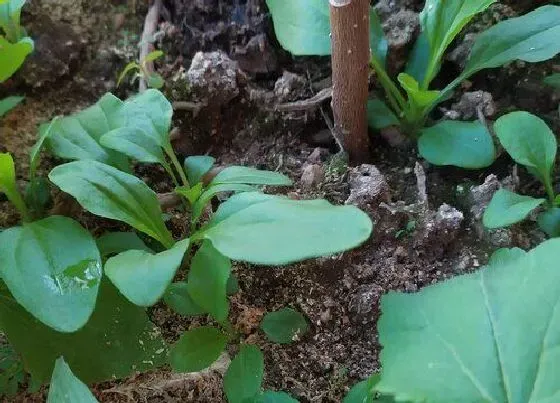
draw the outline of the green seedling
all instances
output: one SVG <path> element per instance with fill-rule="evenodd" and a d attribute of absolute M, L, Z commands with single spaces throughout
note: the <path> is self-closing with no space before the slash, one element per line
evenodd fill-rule
<path fill-rule="evenodd" d="M 560 236 L 560 197 L 555 193 L 553 185 L 553 173 L 557 149 L 557 143 L 555 135 L 543 120 L 527 112 L 513 112 L 498 119 L 494 125 L 494 129 L 501 144 L 515 162 L 525 167 L 529 173 L 536 177 L 544 186 L 546 198 L 535 198 L 528 196 L 520 195 L 505 189 L 499 190 L 493 197 L 483 216 L 483 222 L 486 227 L 491 229 L 509 226 L 525 219 L 531 212 L 541 205 L 545 210 L 537 217 L 540 228 L 552 237 Z"/>
<path fill-rule="evenodd" d="M 118 88 L 127 75 L 132 74 L 132 84 L 138 79 L 145 79 L 149 88 L 160 89 L 164 86 L 165 83 L 163 77 L 159 74 L 155 72 L 149 72 L 146 67 L 146 63 L 156 60 L 165 54 L 161 51 L 157 50 L 149 53 L 144 59 L 139 62 L 134 61 L 127 64 L 119 76 L 117 83 Z"/>
<path fill-rule="evenodd" d="M 420 17 L 422 32 L 415 45 L 404 71 L 399 74 L 395 82 L 386 71 L 386 62 L 388 45 L 375 10 L 370 11 L 370 31 L 371 65 L 386 95 L 372 100 L 368 103 L 369 125 L 376 130 L 399 125 L 403 132 L 418 140 L 419 152 L 427 160 L 436 165 L 452 165 L 471 169 L 488 167 L 495 160 L 495 148 L 490 134 L 485 124 L 479 121 L 469 122 L 446 121 L 431 125 L 429 116 L 436 106 L 449 98 L 456 87 L 482 69 L 496 68 L 513 61 L 539 62 L 550 59 L 560 52 L 560 7 L 551 5 L 541 7 L 523 16 L 501 22 L 478 35 L 462 73 L 441 90 L 432 89 L 432 83 L 438 74 L 447 49 L 473 17 L 487 9 L 496 0 L 427 0 Z M 266 0 L 273 18 L 276 35 L 284 48 L 297 55 L 330 55 L 328 1 L 312 0 L 304 2 L 297 0 Z"/>
<path fill-rule="evenodd" d="M 169 135 L 173 109 L 161 92 L 151 89 L 124 102 L 108 93 L 94 105 L 72 116 L 58 118 L 40 128 L 39 140 L 32 152 L 32 178 L 40 151 L 45 146 L 56 156 L 73 161 L 55 167 L 49 174 L 50 181 L 75 199 L 85 210 L 102 217 L 123 222 L 136 231 L 108 233 L 96 239 L 74 219 L 58 216 L 35 219 L 15 184 L 15 170 L 10 155 L 3 155 L 0 161 L 0 188 L 21 213 L 24 225 L 0 232 L 0 273 L 4 284 L 0 306 L 0 323 L 8 339 L 26 364 L 26 368 L 39 383 L 48 381 L 56 360 L 63 357 L 81 380 L 88 383 L 126 376 L 132 371 L 142 371 L 168 363 L 178 372 L 199 371 L 211 365 L 231 343 L 241 343 L 241 337 L 229 321 L 229 295 L 239 289 L 232 274 L 232 260 L 270 266 L 283 265 L 311 258 L 339 253 L 358 246 L 370 236 L 373 225 L 368 216 L 353 206 L 334 206 L 324 200 L 300 201 L 263 193 L 262 186 L 290 186 L 292 181 L 282 174 L 233 165 L 222 170 L 209 181 L 202 181 L 216 161 L 210 156 L 189 157 L 181 165 L 171 147 Z M 166 226 L 157 196 L 144 182 L 130 173 L 132 161 L 161 165 L 174 183 L 187 217 L 185 237 L 177 240 Z M 162 300 L 181 315 L 209 315 L 216 325 L 191 329 L 169 348 L 145 315 L 145 309 Z M 229 401 L 239 402 L 246 397 L 267 401 L 271 392 L 261 393 L 254 374 L 257 366 L 243 367 L 247 361 L 263 358 L 253 347 L 243 347 L 226 375 L 225 388 Z M 267 315 L 262 328 L 271 340 L 286 343 L 302 337 L 307 329 L 307 321 L 294 310 L 283 310 Z M 67 379 L 68 383 L 50 393 L 57 395 L 67 386 L 77 390 L 68 393 L 86 393 L 83 388 L 73 381 L 68 367 L 57 361 L 53 380 Z M 217 195 L 233 194 L 213 212 L 210 203 Z M 173 282 L 179 270 L 186 270 L 183 281 Z M 150 249 L 140 236 L 150 241 Z"/>

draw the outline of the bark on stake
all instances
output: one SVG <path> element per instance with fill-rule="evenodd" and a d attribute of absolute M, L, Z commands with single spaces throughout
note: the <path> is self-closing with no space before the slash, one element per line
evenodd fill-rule
<path fill-rule="evenodd" d="M 332 35 L 332 63 L 333 95 L 332 104 L 335 122 L 335 129 L 342 138 L 346 150 L 353 164 L 364 162 L 368 160 L 369 152 L 369 141 L 367 129 L 367 112 L 366 107 L 368 95 L 368 64 L 370 55 L 369 32 L 369 0 L 330 0 L 331 29 Z"/>

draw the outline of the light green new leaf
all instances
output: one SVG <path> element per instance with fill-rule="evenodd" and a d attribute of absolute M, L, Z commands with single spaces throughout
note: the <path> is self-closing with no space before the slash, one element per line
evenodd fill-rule
<path fill-rule="evenodd" d="M 26 37 L 13 44 L 0 35 L 0 83 L 4 82 L 14 74 L 24 62 L 26 58 L 34 49 L 34 44 L 30 37 Z"/>
<path fill-rule="evenodd" d="M 244 344 L 242 345 L 238 354 L 232 361 L 224 377 L 224 391 L 227 397 L 229 403 L 244 403 L 244 400 L 254 398 L 260 391 L 264 373 L 264 358 L 257 346 Z"/>
<path fill-rule="evenodd" d="M 161 209 L 156 194 L 143 182 L 139 179 L 110 166 L 94 161 L 76 161 L 58 166 L 50 172 L 49 179 L 65 192 L 73 196 L 86 210 L 103 217 L 122 221 L 154 238 L 167 248 L 173 247 L 174 242 L 163 221 Z"/>
<path fill-rule="evenodd" d="M 328 0 L 265 0 L 272 16 L 276 37 L 284 49 L 295 55 L 331 55 L 330 25 L 329 8 Z"/>
<path fill-rule="evenodd" d="M 21 227 L 14 227 L 0 233 L 0 274 L 13 296 L 25 309 L 42 322 L 60 332 L 73 332 L 82 327 L 88 320 L 94 309 L 101 277 L 101 259 L 94 240 L 89 233 L 76 222 L 66 217 L 53 216 L 43 220 L 25 224 Z"/>
<path fill-rule="evenodd" d="M 187 283 L 183 282 L 177 282 L 170 285 L 163 296 L 165 302 L 172 310 L 181 315 L 186 316 L 194 316 L 207 313 L 206 311 L 195 303 L 189 293 Z"/>
<path fill-rule="evenodd" d="M 445 121 L 433 126 L 422 130 L 421 135 L 418 142 L 419 152 L 421 156 L 434 165 L 450 165 L 463 168 L 474 169 L 484 168 L 489 166 L 495 161 L 495 147 L 492 138 L 485 125 L 477 121 L 473 122 Z"/>
<path fill-rule="evenodd" d="M 141 61 L 144 62 L 149 62 L 154 61 L 164 55 L 164 52 L 160 50 L 156 50 L 151 52 Z"/>
<path fill-rule="evenodd" d="M 560 237 L 560 208 L 555 207 L 547 210 L 541 213 L 538 218 L 538 222 L 539 228 L 545 232 L 549 237 Z"/>
<path fill-rule="evenodd" d="M 167 361 L 167 347 L 158 329 L 149 321 L 144 308 L 137 307 L 130 303 L 107 281 L 101 281 L 98 300 L 92 316 L 83 328 L 74 333 L 61 333 L 53 330 L 36 320 L 30 315 L 14 300 L 0 291 L 0 325 L 9 342 L 21 356 L 27 371 L 40 383 L 48 381 L 52 373 L 56 359 L 63 355 L 78 378 L 87 383 L 98 382 L 122 378 L 137 371 L 153 370 Z"/>
<path fill-rule="evenodd" d="M 142 129 L 135 127 L 123 127 L 111 131 L 103 135 L 99 141 L 102 146 L 119 152 L 140 162 L 147 163 L 157 163 L 163 166 L 167 165 L 163 151 L 160 145 L 158 145 L 154 139 L 146 134 Z"/>
<path fill-rule="evenodd" d="M 189 244 L 189 238 L 176 243 L 171 249 L 155 254 L 151 254 L 142 250 L 129 250 L 109 259 L 105 265 L 105 272 L 107 276 L 125 297 L 134 304 L 141 306 L 152 306 L 161 298 L 172 281 L 177 270 L 180 266 Z"/>
<path fill-rule="evenodd" d="M 291 186 L 292 182 L 288 177 L 282 174 L 276 172 L 254 169 L 256 168 L 241 166 L 230 166 L 217 174 L 209 185 L 211 186 L 221 184 L 240 184 L 259 185 L 282 186 Z"/>
<path fill-rule="evenodd" d="M 116 254 L 130 250 L 138 250 L 145 251 L 149 253 L 153 252 L 138 236 L 135 232 L 109 232 L 99 237 L 96 241 L 100 253 L 103 258 Z"/>
<path fill-rule="evenodd" d="M 140 71 L 140 66 L 137 62 L 133 61 L 128 63 L 120 74 L 117 81 L 117 87 L 119 87 L 125 77 L 131 72 L 135 70 Z"/>
<path fill-rule="evenodd" d="M 273 342 L 283 344 L 289 344 L 301 338 L 308 330 L 309 326 L 304 316 L 300 313 L 290 308 L 283 308 L 278 311 L 267 313 L 263 319 L 261 327 L 269 339 Z"/>
<path fill-rule="evenodd" d="M 560 89 L 560 73 L 555 73 L 557 74 L 553 74 L 547 77 L 543 80 L 545 84 L 555 88 Z M 1 113 L 0 115 L 1 117 Z"/>
<path fill-rule="evenodd" d="M 488 265 L 503 265 L 515 262 L 517 260 L 525 256 L 527 252 L 519 248 L 502 248 L 495 251 L 491 256 L 489 260 Z"/>
<path fill-rule="evenodd" d="M 0 153 L 0 192 L 5 193 L 8 199 L 21 213 L 25 215 L 27 210 L 26 206 L 17 188 L 16 184 L 15 165 L 12 156 L 8 153 Z"/>
<path fill-rule="evenodd" d="M 297 261 L 338 253 L 358 246 L 369 238 L 373 225 L 369 217 L 354 206 L 334 206 L 324 200 L 298 201 L 279 198 L 255 204 L 243 209 L 196 235 L 210 240 L 218 251 L 231 259 L 266 265 L 288 264 Z"/>
<path fill-rule="evenodd" d="M 505 189 L 499 189 L 494 195 L 491 201 L 485 211 L 483 217 L 483 223 L 485 227 L 491 229 L 505 227 L 514 224 L 523 220 L 528 216 L 530 212 L 546 201 L 545 199 L 535 199 L 529 196 L 520 195 Z"/>
<path fill-rule="evenodd" d="M 397 126 L 400 124 L 398 119 L 389 107 L 382 101 L 378 99 L 372 99 L 368 100 L 367 107 L 367 111 L 368 125 L 372 128 L 378 130 L 388 127 L 393 126 Z"/>
<path fill-rule="evenodd" d="M 56 360 L 56 361 L 50 385 L 47 403 L 73 403 L 77 402 L 82 403 L 98 403 L 98 401 L 89 390 L 87 386 L 74 375 L 62 356 Z"/>
<path fill-rule="evenodd" d="M 187 174 L 188 181 L 192 186 L 202 181 L 203 176 L 211 169 L 215 162 L 215 158 L 208 156 L 189 156 L 184 161 L 184 168 Z"/>
<path fill-rule="evenodd" d="M 516 162 L 529 168 L 530 172 L 535 174 L 544 183 L 549 182 L 556 157 L 557 147 L 557 143 L 555 135 L 543 120 L 527 112 L 513 112 L 500 118 L 495 122 L 494 127 L 496 133 L 502 145 L 508 153 Z"/>
<path fill-rule="evenodd" d="M 422 70 L 422 78 L 416 77 L 422 84 L 421 88 L 425 90 L 439 71 L 442 58 L 447 48 L 464 27 L 468 24 L 475 15 L 483 11 L 497 0 L 455 0 L 451 1 L 433 0 L 427 0 L 423 10 L 420 15 L 423 39 L 428 44 L 429 56 L 427 59 L 427 63 Z"/>
<path fill-rule="evenodd" d="M 477 37 L 461 78 L 465 79 L 482 69 L 495 68 L 515 60 L 522 60 L 528 62 L 540 62 L 550 59 L 560 52 L 560 42 L 558 38 L 560 34 L 560 6 L 546 5 L 520 17 L 510 19 L 497 24 L 481 34 Z"/>
<path fill-rule="evenodd" d="M 220 193 L 227 192 L 255 192 L 257 189 L 253 186 L 241 183 L 224 183 L 222 184 L 216 184 L 208 187 L 207 190 L 202 193 L 194 203 L 192 210 L 192 220 L 197 221 L 200 217 L 204 210 L 204 209 L 213 197 Z M 175 192 L 182 194 L 190 200 L 191 199 L 190 195 L 193 188 L 189 189 L 189 191 L 181 191 L 179 187 Z"/>
<path fill-rule="evenodd" d="M 420 89 L 419 83 L 411 76 L 405 73 L 400 73 L 398 76 L 398 80 L 402 87 L 407 93 L 410 107 L 414 110 L 422 110 L 431 106 L 440 96 L 440 92 Z"/>
<path fill-rule="evenodd" d="M 557 369 L 560 352 L 558 348 L 560 329 L 560 278 L 558 274 L 558 255 L 560 240 L 549 240 L 519 259 L 504 265 L 495 265 L 425 288 L 417 294 L 407 294 L 392 292 L 382 298 L 381 305 L 382 315 L 378 323 L 381 351 L 382 377 L 376 388 L 380 392 L 394 395 L 396 401 L 433 403 L 438 402 L 528 402 L 535 403 L 556 402 L 560 392 L 560 373 Z"/>
<path fill-rule="evenodd" d="M 170 362 L 172 369 L 176 372 L 195 372 L 200 371 L 210 366 L 213 362 L 217 360 L 227 345 L 228 337 L 217 328 L 209 326 L 202 326 L 186 332 L 181 337 L 171 348 L 170 355 Z"/>
<path fill-rule="evenodd" d="M 230 260 L 219 253 L 212 245 L 209 241 L 205 241 L 192 259 L 190 270 L 188 276 L 188 280 L 187 287 L 189 294 L 195 303 L 209 313 L 219 322 L 226 320 L 229 312 L 229 305 L 227 297 L 227 285 L 231 271 L 231 264 Z"/>
<path fill-rule="evenodd" d="M 20 25 L 21 9 L 27 0 L 8 0 L 6 1 L 0 2 L 0 27 L 4 32 L 8 41 L 12 43 L 18 42 L 25 34 L 25 29 Z M 1 56 L 0 60 L 2 60 Z"/>
<path fill-rule="evenodd" d="M 3 99 L 0 99 L 0 118 L 3 116 L 22 102 L 25 98 L 22 96 L 10 96 Z"/>
<path fill-rule="evenodd" d="M 179 194 L 187 199 L 191 205 L 194 205 L 203 193 L 203 186 L 202 182 L 198 182 L 189 188 L 184 186 L 180 186 L 175 189 L 175 193 Z M 202 213 L 200 211 L 198 214 Z M 201 206 L 202 208 L 205 206 Z"/>

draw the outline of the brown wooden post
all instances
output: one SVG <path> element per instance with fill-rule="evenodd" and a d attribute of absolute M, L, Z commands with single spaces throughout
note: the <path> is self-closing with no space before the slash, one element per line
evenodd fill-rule
<path fill-rule="evenodd" d="M 333 91 L 332 105 L 335 123 L 335 128 L 341 137 L 345 148 L 349 155 L 351 163 L 355 164 L 367 161 L 369 156 L 369 141 L 367 127 L 367 117 L 368 81 L 370 50 L 369 37 L 369 0 L 330 0 L 330 7 L 332 42 L 332 69 Z"/>

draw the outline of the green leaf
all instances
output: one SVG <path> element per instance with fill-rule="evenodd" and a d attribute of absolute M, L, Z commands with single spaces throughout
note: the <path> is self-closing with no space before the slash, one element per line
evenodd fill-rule
<path fill-rule="evenodd" d="M 544 79 L 544 83 L 552 87 L 560 89 L 560 73 L 556 73 L 549 76 Z M 0 115 L 1 117 L 1 112 Z"/>
<path fill-rule="evenodd" d="M 171 248 L 157 254 L 152 254 L 142 250 L 129 250 L 109 259 L 105 265 L 105 272 L 107 276 L 125 297 L 135 305 L 144 306 L 152 306 L 161 298 L 172 281 L 177 270 L 180 266 L 189 244 L 189 238 L 178 242 Z"/>
<path fill-rule="evenodd" d="M 240 184 L 259 185 L 282 186 L 292 186 L 292 181 L 286 176 L 276 172 L 260 170 L 254 168 L 242 166 L 230 166 L 217 174 L 209 185 L 211 186 L 221 184 Z"/>
<path fill-rule="evenodd" d="M 226 294 L 229 296 L 237 294 L 239 291 L 239 285 L 237 277 L 232 273 L 228 279 L 226 286 Z"/>
<path fill-rule="evenodd" d="M 117 85 L 118 88 L 122 82 L 122 81 L 131 71 L 135 70 L 140 71 L 140 66 L 137 62 L 133 61 L 128 63 L 122 71 L 118 78 Z"/>
<path fill-rule="evenodd" d="M 7 113 L 12 109 L 16 107 L 19 104 L 26 98 L 22 96 L 11 96 L 0 100 L 0 117 L 4 116 Z"/>
<path fill-rule="evenodd" d="M 26 58 L 34 49 L 34 44 L 30 37 L 26 37 L 13 44 L 8 41 L 2 36 L 0 34 L 0 83 L 4 82 L 14 74 L 24 62 Z"/>
<path fill-rule="evenodd" d="M 151 253 L 153 252 L 138 236 L 135 232 L 109 232 L 101 236 L 95 241 L 102 257 L 105 258 L 112 255 L 131 250 L 138 250 Z"/>
<path fill-rule="evenodd" d="M 57 357 L 64 356 L 78 378 L 87 383 L 123 378 L 134 372 L 151 370 L 165 363 L 167 358 L 166 353 L 167 349 L 158 329 L 149 321 L 144 309 L 131 304 L 107 281 L 102 281 L 99 291 L 99 297 L 93 314 L 87 324 L 75 333 L 59 333 L 42 324 L 31 316 L 14 300 L 0 292 L 0 326 L 10 342 L 22 357 L 27 371 L 40 383 L 49 381 Z"/>
<path fill-rule="evenodd" d="M 244 344 L 242 345 L 238 354 L 232 361 L 224 377 L 224 391 L 227 397 L 229 403 L 243 403 L 245 399 L 251 399 L 260 392 L 264 374 L 264 358 L 257 346 Z"/>
<path fill-rule="evenodd" d="M 483 215 L 483 223 L 485 227 L 491 229 L 505 227 L 514 224 L 523 220 L 528 216 L 530 212 L 546 201 L 545 199 L 535 199 L 529 196 L 520 195 L 505 189 L 499 189 L 494 195 Z"/>
<path fill-rule="evenodd" d="M 305 1 L 297 0 L 265 0 L 272 16 L 276 37 L 284 49 L 295 55 L 331 55 L 330 22 L 328 1 L 322 0 L 309 0 Z"/>
<path fill-rule="evenodd" d="M 227 345 L 228 337 L 219 330 L 214 327 L 208 326 L 202 326 L 186 332 L 181 337 L 172 347 L 170 353 L 170 362 L 172 369 L 176 372 L 198 372 L 210 366 L 213 362 L 217 360 Z"/>
<path fill-rule="evenodd" d="M 418 37 L 407 62 L 405 72 L 416 79 L 419 82 L 424 82 L 429 64 L 433 55 L 430 49 L 430 44 L 426 33 L 422 32 Z"/>
<path fill-rule="evenodd" d="M 538 178 L 544 183 L 549 182 L 556 157 L 557 142 L 554 134 L 543 120 L 527 112 L 513 112 L 500 118 L 495 122 L 494 127 L 496 133 L 502 145 L 510 155 L 516 162 L 529 168 L 531 173 L 535 173 Z"/>
<path fill-rule="evenodd" d="M 156 194 L 141 180 L 112 167 L 95 161 L 76 161 L 55 167 L 49 175 L 49 179 L 65 192 L 71 195 L 87 210 L 97 215 L 107 218 L 123 221 L 140 231 L 145 233 L 162 243 L 166 248 L 170 248 L 174 243 L 170 233 L 166 228 L 162 218 L 162 212 Z"/>
<path fill-rule="evenodd" d="M 258 403 L 298 403 L 298 401 L 286 393 L 281 391 L 280 392 L 276 391 L 265 391 L 262 396 L 257 399 Z"/>
<path fill-rule="evenodd" d="M 20 24 L 21 9 L 27 0 L 8 0 L 0 3 L 0 27 L 4 32 L 8 40 L 13 43 L 19 41 L 25 34 L 25 29 Z"/>
<path fill-rule="evenodd" d="M 310 258 L 334 254 L 356 247 L 369 238 L 373 225 L 369 217 L 354 206 L 334 206 L 323 200 L 299 201 L 277 198 L 249 206 L 195 235 L 211 240 L 215 248 L 221 253 L 231 259 L 266 265 L 286 264 Z"/>
<path fill-rule="evenodd" d="M 147 163 L 157 163 L 163 166 L 167 165 L 163 151 L 153 138 L 147 135 L 142 129 L 135 127 L 123 127 L 111 131 L 103 135 L 99 141 L 102 146 L 119 152 L 140 162 Z"/>
<path fill-rule="evenodd" d="M 382 101 L 378 99 L 372 99 L 368 100 L 367 107 L 367 111 L 368 125 L 372 128 L 378 130 L 388 127 L 393 126 L 397 126 L 400 124 L 398 119 L 387 105 Z"/>
<path fill-rule="evenodd" d="M 178 282 L 170 285 L 164 295 L 164 301 L 172 310 L 181 315 L 186 316 L 192 316 L 201 315 L 207 313 L 206 311 L 195 303 L 189 293 L 187 283 L 183 282 Z"/>
<path fill-rule="evenodd" d="M 380 379 L 380 374 L 373 374 L 367 379 L 358 383 L 349 391 L 348 395 L 344 398 L 343 403 L 372 403 L 376 402 L 385 403 L 393 403 L 394 401 L 392 398 L 384 396 L 379 397 L 375 399 L 375 387 Z"/>
<path fill-rule="evenodd" d="M 14 161 L 10 153 L 0 153 L 0 192 L 5 193 L 8 199 L 25 217 L 27 209 L 25 204 L 17 188 Z"/>
<path fill-rule="evenodd" d="M 97 403 L 98 401 L 89 390 L 88 387 L 75 376 L 68 365 L 64 360 L 62 356 L 56 360 L 48 395 L 47 403 L 70 403 L 74 402 L 85 403 Z"/>
<path fill-rule="evenodd" d="M 175 193 L 179 194 L 187 199 L 191 205 L 195 204 L 202 194 L 203 190 L 203 186 L 202 182 L 199 182 L 189 188 L 182 186 L 176 188 Z M 200 214 L 201 212 L 197 213 Z"/>
<path fill-rule="evenodd" d="M 440 91 L 432 91 L 420 89 L 419 84 L 413 77 L 405 73 L 400 73 L 398 76 L 398 80 L 402 88 L 406 91 L 408 95 L 408 99 L 410 107 L 416 110 L 421 110 L 430 107 L 438 99 L 440 95 Z"/>
<path fill-rule="evenodd" d="M 489 260 L 488 265 L 504 265 L 515 262 L 517 260 L 525 256 L 527 252 L 519 248 L 502 248 L 495 251 L 492 255 Z"/>
<path fill-rule="evenodd" d="M 204 209 L 213 197 L 220 193 L 227 192 L 252 192 L 256 191 L 256 188 L 250 185 L 239 183 L 224 183 L 222 184 L 216 184 L 208 187 L 198 198 L 193 205 L 192 212 L 192 220 L 197 221 L 200 217 L 204 210 Z M 176 191 L 189 199 L 190 191 L 184 192 L 179 187 Z"/>
<path fill-rule="evenodd" d="M 154 61 L 159 58 L 163 56 L 164 56 L 164 52 L 160 50 L 156 50 L 147 54 L 145 58 L 141 61 L 144 62 L 150 62 Z"/>
<path fill-rule="evenodd" d="M 560 237 L 560 208 L 554 207 L 556 208 L 551 208 L 542 213 L 538 217 L 538 222 L 539 228 L 545 232 L 548 236 L 552 238 L 556 237 Z"/>
<path fill-rule="evenodd" d="M 391 292 L 382 298 L 381 305 L 382 315 L 378 323 L 379 339 L 382 347 L 380 359 L 383 370 L 381 380 L 376 388 L 380 392 L 394 395 L 396 401 L 433 402 L 555 402 L 560 392 L 560 373 L 557 369 L 558 353 L 560 278 L 558 274 L 558 254 L 560 240 L 550 240 L 542 244 L 520 259 L 505 265 L 492 265 L 475 273 L 465 275 L 425 288 L 418 293 L 410 294 Z"/>
<path fill-rule="evenodd" d="M 284 308 L 278 311 L 265 314 L 265 316 L 261 324 L 262 329 L 265 333 L 270 341 L 282 344 L 289 344 L 299 339 L 308 332 L 309 326 L 304 316 L 300 313 L 290 308 Z"/>
<path fill-rule="evenodd" d="M 53 216 L 43 220 L 8 229 L 0 233 L 0 272 L 5 283 L 16 300 L 29 312 L 43 323 L 61 332 L 74 332 L 85 324 L 94 310 L 100 281 L 102 274 L 100 256 L 94 240 L 89 233 L 76 222 L 66 217 Z"/>
<path fill-rule="evenodd" d="M 215 158 L 208 156 L 189 156 L 184 161 L 184 168 L 187 174 L 188 180 L 191 186 L 196 184 L 202 181 L 203 176 L 212 168 L 215 163 Z"/>
<path fill-rule="evenodd" d="M 210 242 L 205 241 L 195 255 L 192 260 L 187 283 L 189 294 L 195 303 L 209 313 L 219 322 L 226 320 L 229 312 L 229 305 L 227 297 L 227 285 L 231 270 L 231 264 L 230 260 L 222 255 L 214 248 Z"/>
<path fill-rule="evenodd" d="M 465 79 L 482 69 L 495 68 L 515 60 L 522 60 L 526 62 L 540 62 L 550 59 L 560 52 L 560 42 L 558 38 L 560 34 L 560 6 L 546 5 L 520 17 L 510 19 L 497 24 L 481 34 L 477 37 L 461 78 Z"/>
<path fill-rule="evenodd" d="M 419 152 L 421 156 L 434 165 L 449 165 L 471 169 L 477 169 L 490 166 L 495 161 L 495 148 L 493 140 L 486 126 L 477 121 L 473 122 L 445 121 L 434 126 L 421 130 L 421 136 L 418 142 Z"/>
<path fill-rule="evenodd" d="M 461 31 L 472 19 L 477 14 L 483 11 L 497 0 L 456 0 L 452 1 L 432 0 L 426 0 L 424 9 L 420 14 L 420 22 L 424 39 L 428 45 L 429 53 L 428 62 L 423 70 L 422 78 L 418 80 L 422 82 L 421 89 L 427 89 L 432 80 L 439 71 L 442 58 L 447 48 Z"/>
<path fill-rule="evenodd" d="M 165 81 L 163 77 L 158 73 L 152 73 L 146 77 L 147 86 L 154 89 L 161 89 L 165 85 Z"/>
<path fill-rule="evenodd" d="M 265 194 L 261 192 L 241 192 L 233 195 L 225 202 L 220 205 L 218 209 L 213 215 L 210 221 L 209 226 L 214 225 L 230 217 L 234 214 L 253 205 L 272 200 L 286 199 L 280 196 Z"/>
<path fill-rule="evenodd" d="M 31 149 L 30 154 L 30 178 L 35 178 L 36 171 L 40 161 L 40 154 L 47 139 L 51 135 L 53 126 L 58 120 L 58 117 L 55 117 L 50 124 L 46 125 L 41 125 L 39 128 L 39 138 Z"/>
<path fill-rule="evenodd" d="M 388 51 L 388 42 L 386 38 L 378 15 L 376 11 L 373 7 L 370 7 L 370 46 L 372 53 L 372 57 L 374 57 L 378 60 L 378 64 L 385 69 L 386 63 L 386 59 Z"/>

